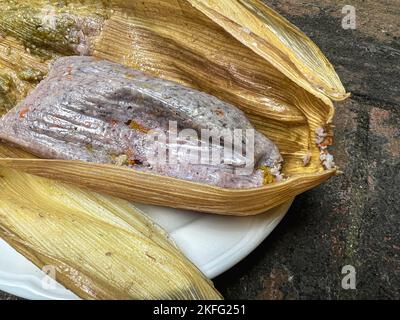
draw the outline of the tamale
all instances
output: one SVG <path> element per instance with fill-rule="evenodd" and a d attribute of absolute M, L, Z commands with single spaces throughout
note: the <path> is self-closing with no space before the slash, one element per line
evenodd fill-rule
<path fill-rule="evenodd" d="M 327 149 L 333 136 L 331 124 L 334 113 L 332 100 L 343 100 L 348 96 L 332 66 L 315 44 L 297 28 L 258 0 L 149 0 L 143 1 L 103 0 L 2 0 L 0 6 L 0 114 L 5 113 L 26 97 L 46 74 L 52 61 L 61 56 L 84 54 L 116 62 L 164 79 L 170 80 L 215 96 L 243 110 L 254 126 L 277 145 L 284 159 L 282 170 L 287 179 L 264 187 L 246 190 L 228 190 L 130 170 L 107 165 L 55 160 L 38 159 L 14 147 L 0 145 L 1 165 L 86 187 L 127 199 L 142 202 L 223 214 L 246 215 L 261 213 L 325 181 L 337 173 Z M 78 225 L 73 220 L 78 216 L 93 224 L 90 232 L 111 226 L 129 242 L 141 232 L 147 236 L 159 234 L 150 227 L 139 228 L 141 217 L 123 201 L 82 190 L 66 185 L 2 168 L 0 208 L 7 209 L 7 216 L 1 209 L 0 233 L 11 245 L 40 266 L 57 260 L 47 259 L 49 255 L 67 263 L 74 262 L 79 245 L 99 256 L 92 260 L 94 270 L 106 267 L 99 262 L 116 258 L 103 252 L 88 239 L 77 240 L 68 252 L 54 252 L 42 242 L 49 236 L 38 231 L 42 224 L 53 222 L 59 230 L 66 229 L 66 234 L 81 237 L 70 227 Z M 64 269 L 60 281 L 84 298 L 126 298 L 139 297 L 131 288 L 122 288 L 102 273 L 97 279 L 86 273 L 82 283 Z M 191 267 L 184 263 L 185 267 L 176 273 L 182 275 L 183 269 L 188 268 L 190 275 L 185 273 L 183 277 L 195 283 L 195 292 L 186 289 L 194 286 L 182 285 L 167 298 L 218 298 L 219 294 Z M 175 251 L 162 235 L 158 237 L 156 251 L 169 250 L 167 255 L 171 258 Z M 20 197 L 21 192 L 28 194 L 27 184 L 40 190 L 28 199 L 35 202 L 32 212 L 26 209 L 32 205 Z M 57 245 L 63 246 L 71 239 L 57 236 Z M 118 278 L 124 277 L 124 264 L 119 264 Z M 129 225 L 134 225 L 140 232 L 125 233 L 126 228 L 132 231 Z M 40 218 L 37 208 L 51 213 Z M 26 240 L 36 239 L 41 247 Z M 153 288 L 154 296 L 158 296 L 159 290 Z M 98 198 L 106 208 L 99 206 Z M 108 238 L 115 245 L 114 239 Z"/>

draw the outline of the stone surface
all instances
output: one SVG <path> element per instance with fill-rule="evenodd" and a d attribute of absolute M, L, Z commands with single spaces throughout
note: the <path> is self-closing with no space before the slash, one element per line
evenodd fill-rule
<path fill-rule="evenodd" d="M 4 292 L 1 292 L 0 290 L 0 300 L 19 300 L 19 298 Z"/>
<path fill-rule="evenodd" d="M 356 0 L 352 1 L 357 13 L 357 30 L 343 30 L 341 26 L 342 8 L 348 2 L 333 0 L 301 1 L 287 0 L 266 2 L 299 27 L 317 43 L 335 66 L 352 98 L 345 102 L 337 105 L 335 145 L 332 150 L 344 174 L 323 185 L 298 197 L 286 217 L 266 241 L 247 258 L 215 281 L 217 287 L 227 299 L 400 299 L 400 221 L 399 217 L 400 157 L 400 8 L 397 0 L 380 1 Z M 356 267 L 357 290 L 343 290 L 341 284 L 343 276 L 340 271 L 345 264 Z M 12 298 L 8 295 L 0 293 L 0 299 Z"/>
<path fill-rule="evenodd" d="M 338 110 L 336 122 L 336 141 L 333 151 L 336 161 L 343 171 L 342 175 L 319 187 L 298 197 L 286 217 L 268 239 L 247 258 L 234 268 L 216 280 L 216 284 L 227 299 L 398 299 L 400 286 L 399 231 L 399 198 L 400 172 L 399 133 L 400 113 L 395 109 L 386 109 L 350 100 L 344 104 L 337 106 Z M 343 276 L 340 271 L 344 265 L 351 265 L 356 268 L 357 290 L 342 290 L 341 281 Z"/>

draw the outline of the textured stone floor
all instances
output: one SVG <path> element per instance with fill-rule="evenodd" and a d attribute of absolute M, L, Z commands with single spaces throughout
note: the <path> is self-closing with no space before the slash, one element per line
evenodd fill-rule
<path fill-rule="evenodd" d="M 352 98 L 345 103 L 337 104 L 336 127 L 336 138 L 333 153 L 344 174 L 317 188 L 298 197 L 285 219 L 265 242 L 245 260 L 215 281 L 217 287 L 227 299 L 400 299 L 400 293 L 400 208 L 400 41 L 400 8 L 398 0 L 376 1 L 365 0 L 341 1 L 334 0 L 300 1 L 285 0 L 266 2 L 306 32 L 321 48 L 335 66 Z M 342 30 L 342 6 L 350 3 L 355 6 L 357 14 L 357 30 Z M 341 286 L 342 268 L 345 264 L 356 267 L 357 290 L 343 290 Z M 0 293 L 0 299 L 13 299 L 10 295 Z"/>

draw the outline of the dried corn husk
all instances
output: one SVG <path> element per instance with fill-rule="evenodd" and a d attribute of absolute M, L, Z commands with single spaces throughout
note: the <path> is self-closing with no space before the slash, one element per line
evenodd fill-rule
<path fill-rule="evenodd" d="M 168 238 L 164 231 L 148 219 L 128 202 L 90 192 L 56 182 L 7 169 L 0 168 L 0 237 L 4 238 L 8 243 L 39 267 L 56 268 L 56 280 L 82 298 L 89 299 L 220 299 L 221 297 L 209 281 L 183 255 Z"/>
<path fill-rule="evenodd" d="M 15 149 L 9 150 L 7 146 L 3 145 L 0 150 L 0 154 L 5 158 L 0 158 L 0 166 L 16 169 L 35 175 L 47 177 L 84 187 L 95 189 L 99 192 L 117 196 L 132 201 L 192 210 L 229 215 L 251 215 L 261 213 L 296 196 L 296 190 L 309 188 L 317 185 L 323 181 L 330 175 L 334 174 L 334 170 L 322 172 L 313 176 L 307 175 L 297 175 L 281 183 L 276 183 L 262 188 L 241 190 L 233 189 L 226 189 L 145 173 L 127 168 L 122 168 L 111 165 L 93 164 L 82 162 L 55 160 L 29 159 L 10 159 L 6 157 L 14 155 L 21 157 L 29 155 Z M 289 188 L 290 185 L 296 185 L 297 189 Z"/>
<path fill-rule="evenodd" d="M 263 132 L 278 145 L 285 161 L 283 171 L 289 178 L 285 181 L 250 190 L 227 190 L 115 167 L 62 161 L 3 159 L 1 165 L 87 187 L 123 198 L 135 201 L 224 214 L 247 215 L 260 213 L 316 186 L 335 174 L 335 170 L 324 170 L 320 160 L 320 150 L 316 143 L 316 130 L 322 127 L 331 135 L 330 126 L 334 112 L 331 99 L 343 100 L 347 95 L 334 69 L 316 46 L 295 27 L 259 1 L 253 0 L 167 0 L 129 1 L 115 0 L 107 2 L 100 1 L 69 1 L 68 9 L 57 9 L 56 16 L 63 10 L 86 16 L 96 14 L 103 23 L 102 32 L 94 38 L 92 54 L 97 57 L 112 60 L 147 72 L 160 77 L 179 82 L 212 94 L 237 106 L 243 110 L 259 131 Z M 71 53 L 71 46 L 63 41 L 52 48 L 38 38 L 25 15 L 5 23 L 0 20 L 0 31 L 18 25 L 20 32 L 8 32 L 0 45 L 7 40 L 15 49 L 18 45 L 33 46 L 43 55 L 39 62 L 33 54 L 29 66 L 42 71 L 48 63 L 47 58 Z M 36 0 L 28 2 L 39 13 L 44 6 L 54 7 L 54 0 Z M 17 67 L 3 62 L 11 60 L 0 51 L 0 63 L 13 73 Z M 17 84 L 18 90 L 13 90 L 18 101 L 29 89 Z M 304 158 L 310 156 L 310 160 L 305 166 Z M 11 54 L 19 55 L 19 49 Z M 17 3 L 28 3 L 24 0 Z"/>

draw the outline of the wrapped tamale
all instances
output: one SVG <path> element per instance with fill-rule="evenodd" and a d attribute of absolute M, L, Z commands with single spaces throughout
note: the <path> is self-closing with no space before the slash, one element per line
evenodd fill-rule
<path fill-rule="evenodd" d="M 1 2 L 2 15 L 0 22 L 0 64 L 5 81 L 2 97 L 8 110 L 25 97 L 48 71 L 49 64 L 60 56 L 81 54 L 116 62 L 144 72 L 149 75 L 168 80 L 212 95 L 242 110 L 258 132 L 269 138 L 278 148 L 282 157 L 282 179 L 275 179 L 264 169 L 264 182 L 273 182 L 251 189 L 231 190 L 190 182 L 159 175 L 155 172 L 135 172 L 122 167 L 57 160 L 1 159 L 2 165 L 91 188 L 133 201 L 225 214 L 245 215 L 261 213 L 319 184 L 335 174 L 336 168 L 327 147 L 333 142 L 331 123 L 334 112 L 332 100 L 343 100 L 348 96 L 333 68 L 315 44 L 295 27 L 261 2 L 256 0 L 215 1 L 199 0 L 100 1 L 83 1 L 22 0 Z"/>
<path fill-rule="evenodd" d="M 282 159 L 276 146 L 261 133 L 255 132 L 252 125 L 240 110 L 210 95 L 158 78 L 150 77 L 143 73 L 114 63 L 89 57 L 73 57 L 59 58 L 53 65 L 49 74 L 28 97 L 0 120 L 0 138 L 12 142 L 41 157 L 71 160 L 80 160 L 98 163 L 110 163 L 127 167 L 137 170 L 229 188 L 254 188 L 263 186 L 266 176 L 280 180 L 280 163 Z M 218 139 L 225 130 L 224 141 L 215 141 L 211 144 L 200 136 L 214 131 Z M 151 131 L 155 132 L 164 133 L 164 141 L 151 141 L 149 136 Z M 181 135 L 189 128 L 192 135 L 190 141 Z M 174 130 L 177 137 L 166 139 L 166 133 L 172 134 Z M 175 130 L 170 129 L 171 123 L 177 124 Z M 234 139 L 234 130 L 241 133 Z M 243 136 L 242 131 L 247 132 L 250 137 Z M 242 154 L 243 149 L 247 149 L 247 154 Z M 255 149 L 250 154 L 250 146 Z M 233 149 L 234 142 L 239 146 Z M 154 152 L 164 150 L 163 159 L 161 152 Z M 208 141 L 211 134 L 206 134 Z"/>

